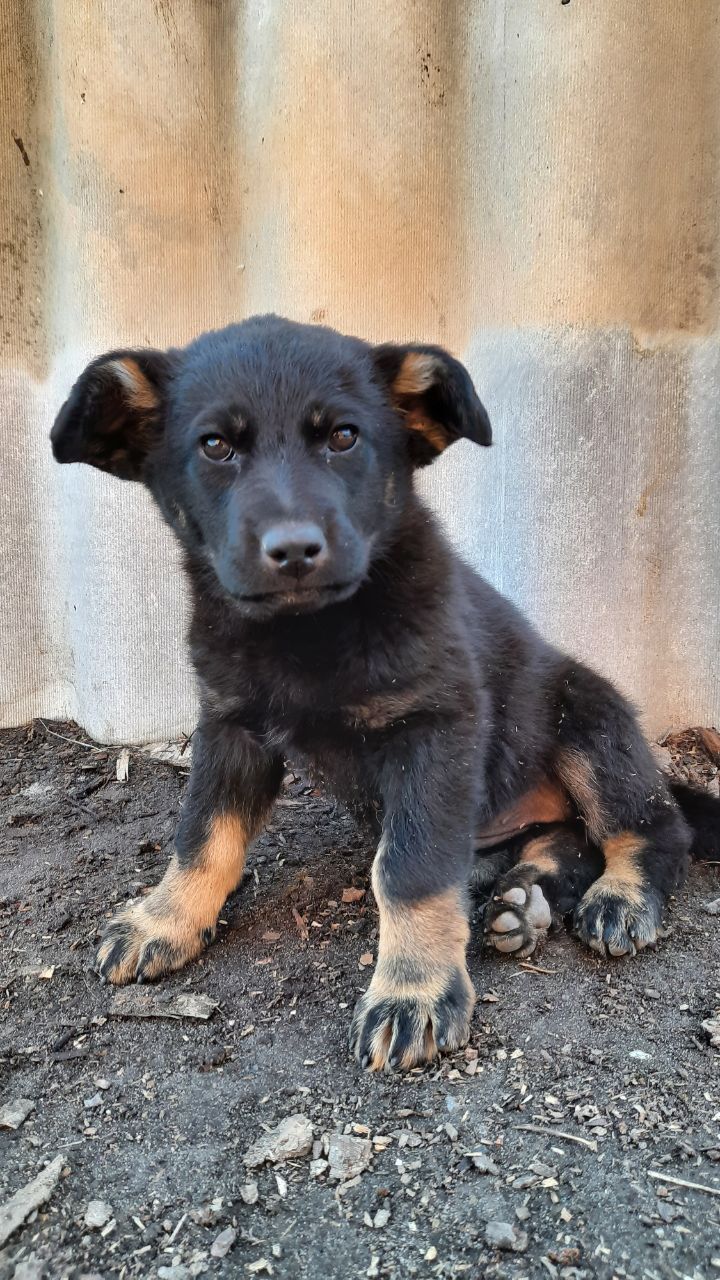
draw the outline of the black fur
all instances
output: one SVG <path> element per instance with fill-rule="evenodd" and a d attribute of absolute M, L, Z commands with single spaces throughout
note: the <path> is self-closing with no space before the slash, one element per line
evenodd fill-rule
<path fill-rule="evenodd" d="M 629 858 L 643 904 L 634 914 L 616 882 L 577 924 L 586 941 L 600 948 L 643 915 L 643 941 L 652 941 L 664 898 L 683 874 L 692 837 L 627 704 L 609 683 L 544 642 L 513 607 L 457 557 L 413 489 L 412 471 L 459 438 L 490 444 L 490 424 L 465 369 L 439 348 L 373 346 L 331 331 L 264 316 L 202 337 L 181 352 L 116 352 L 89 365 L 59 415 L 51 437 L 58 461 L 82 461 L 145 483 L 182 545 L 192 600 L 190 647 L 200 686 L 202 709 L 189 796 L 177 839 L 180 867 L 194 867 L 218 813 L 236 811 L 253 830 L 279 790 L 284 753 L 299 755 L 321 770 L 331 788 L 383 829 L 373 880 L 381 909 L 381 948 L 393 925 L 407 956 L 397 991 L 370 987 L 354 1037 L 364 1059 L 383 1065 L 382 1028 L 402 1042 L 404 1063 L 430 1056 L 445 1036 L 447 992 L 457 989 L 457 963 L 417 954 L 411 927 L 423 904 L 466 900 L 475 832 L 545 777 L 562 780 L 595 848 L 619 833 L 637 834 L 643 847 Z M 280 537 L 293 551 L 272 561 L 264 549 Z M 418 1023 L 426 1048 L 408 1048 L 409 1027 Z M 226 447 L 235 451 L 223 461 L 206 457 Z M 120 381 L 113 373 L 119 360 L 129 362 Z"/>

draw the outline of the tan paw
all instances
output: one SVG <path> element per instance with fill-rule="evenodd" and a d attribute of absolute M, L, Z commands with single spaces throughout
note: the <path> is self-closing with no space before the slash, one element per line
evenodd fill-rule
<path fill-rule="evenodd" d="M 433 1060 L 441 1052 L 451 1052 L 467 1042 L 475 994 L 466 969 L 457 968 L 414 985 L 405 981 L 393 983 L 378 972 L 356 1006 L 350 1034 L 351 1051 L 363 1067 L 373 1070 L 399 1068 L 403 1071 Z"/>
<path fill-rule="evenodd" d="M 163 909 L 156 890 L 146 898 L 130 904 L 115 915 L 105 929 L 96 956 L 96 970 L 102 979 L 117 985 L 151 981 L 183 966 L 202 952 L 214 936 L 214 928 L 199 928 L 180 912 L 170 913 Z"/>
<path fill-rule="evenodd" d="M 602 877 L 591 886 L 581 901 L 575 913 L 574 924 L 578 936 L 592 949 L 600 954 L 616 957 L 633 956 L 645 948 L 655 946 L 661 936 L 662 900 L 655 890 L 649 887 L 641 891 L 633 887 L 632 892 L 622 893 L 605 886 L 607 877 Z"/>

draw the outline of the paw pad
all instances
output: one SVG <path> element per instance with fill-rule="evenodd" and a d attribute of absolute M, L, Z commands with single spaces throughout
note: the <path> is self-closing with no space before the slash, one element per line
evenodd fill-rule
<path fill-rule="evenodd" d="M 487 907 L 485 922 L 486 941 L 499 952 L 516 954 L 520 959 L 531 954 L 550 926 L 552 918 L 550 907 L 539 885 L 533 884 L 527 886 L 517 883 L 507 883 L 498 887 L 498 892 Z"/>

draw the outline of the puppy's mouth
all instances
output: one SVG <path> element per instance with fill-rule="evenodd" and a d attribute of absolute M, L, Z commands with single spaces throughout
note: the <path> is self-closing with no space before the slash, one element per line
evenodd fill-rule
<path fill-rule="evenodd" d="M 336 596 L 354 588 L 355 583 L 340 583 L 315 586 L 310 584 L 303 586 L 299 581 L 291 586 L 257 594 L 240 595 L 236 597 L 239 601 L 252 604 L 263 604 L 275 602 L 302 600 L 320 597 L 324 595 Z"/>
<path fill-rule="evenodd" d="M 267 592 L 247 594 L 234 593 L 234 601 L 241 612 L 256 618 L 266 618 L 278 613 L 300 613 L 317 611 L 333 603 L 348 599 L 359 588 L 360 578 L 351 581 L 319 585 L 303 584 L 299 582 L 291 583 Z"/>

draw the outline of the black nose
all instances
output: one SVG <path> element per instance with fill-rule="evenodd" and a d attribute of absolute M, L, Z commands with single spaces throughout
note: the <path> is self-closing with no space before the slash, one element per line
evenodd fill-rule
<path fill-rule="evenodd" d="M 261 558 L 266 568 L 291 576 L 299 578 L 308 575 L 325 563 L 328 555 L 326 539 L 320 527 L 313 523 L 287 522 L 270 527 L 262 536 L 260 542 Z"/>

